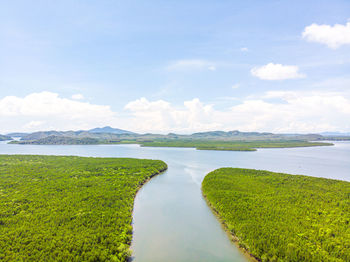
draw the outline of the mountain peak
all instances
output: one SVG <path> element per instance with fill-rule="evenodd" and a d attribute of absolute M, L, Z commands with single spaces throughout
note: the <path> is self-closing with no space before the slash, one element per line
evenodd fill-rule
<path fill-rule="evenodd" d="M 114 128 L 113 128 L 109 126 L 104 126 L 106 127 L 98 128 L 100 127 L 89 130 L 87 131 L 90 133 L 104 133 L 121 134 L 135 134 L 135 133 L 130 131 Z"/>

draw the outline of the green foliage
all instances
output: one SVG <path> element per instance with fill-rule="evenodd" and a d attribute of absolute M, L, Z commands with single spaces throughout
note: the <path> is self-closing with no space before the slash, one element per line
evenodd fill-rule
<path fill-rule="evenodd" d="M 10 136 L 0 135 L 0 141 L 12 140 L 12 138 Z"/>
<path fill-rule="evenodd" d="M 350 140 L 350 136 L 328 136 L 323 138 L 322 139 L 322 140 L 335 141 L 348 141 Z"/>
<path fill-rule="evenodd" d="M 96 138 L 85 137 L 81 138 L 70 137 L 62 136 L 52 135 L 47 137 L 41 138 L 37 140 L 31 140 L 15 141 L 11 141 L 10 144 L 27 144 L 46 145 L 83 145 L 100 144 L 103 142 L 102 141 Z"/>
<path fill-rule="evenodd" d="M 21 138 L 21 141 L 13 141 L 12 144 L 58 145 L 75 144 L 138 144 L 142 146 L 157 147 L 184 147 L 195 148 L 199 150 L 214 150 L 237 151 L 256 151 L 257 148 L 272 148 L 322 146 L 334 145 L 330 143 L 314 142 L 308 142 L 325 139 L 320 135 L 315 134 L 297 135 L 289 135 L 266 133 L 231 131 L 227 132 L 221 131 L 216 131 L 196 133 L 189 135 L 179 135 L 171 133 L 167 135 L 153 134 L 138 134 L 116 129 L 112 129 L 110 127 L 87 131 L 45 131 L 28 134 Z M 109 131 L 124 132 L 119 134 L 113 133 L 99 133 L 99 131 Z"/>
<path fill-rule="evenodd" d="M 209 173 L 202 182 L 202 191 L 209 204 L 222 220 L 225 226 L 230 233 L 238 237 L 241 246 L 245 248 L 254 256 L 263 261 L 350 261 L 350 182 L 296 175 L 292 175 L 247 169 L 229 168 L 222 168 Z"/>
<path fill-rule="evenodd" d="M 139 143 L 143 146 L 160 147 L 184 147 L 195 148 L 199 150 L 212 150 L 235 151 L 256 151 L 256 148 L 288 148 L 299 147 L 322 146 L 328 146 L 334 144 L 318 142 L 298 141 L 291 140 L 273 141 L 231 141 L 209 140 L 183 140 L 179 139 L 177 140 L 157 140 L 150 142 L 143 142 Z"/>
<path fill-rule="evenodd" d="M 88 137 L 78 138 L 52 135 L 47 137 L 35 140 L 12 141 L 11 144 L 25 144 L 48 145 L 66 145 L 79 144 L 83 145 L 92 144 L 139 144 L 146 147 L 176 147 L 195 148 L 198 150 L 210 150 L 233 151 L 256 151 L 256 148 L 286 148 L 299 147 L 322 146 L 328 146 L 334 144 L 321 142 L 312 142 L 295 140 L 253 141 L 241 141 L 209 140 L 187 139 L 181 139 L 177 138 L 173 139 L 162 139 L 156 138 L 151 140 L 137 139 L 130 139 L 108 140 Z"/>
<path fill-rule="evenodd" d="M 126 261 L 131 252 L 129 248 L 132 236 L 132 214 L 134 197 L 138 189 L 146 180 L 168 168 L 164 162 L 156 160 L 147 160 L 115 158 L 87 158 L 71 156 L 17 156 L 0 155 L 0 260 L 8 261 Z"/>

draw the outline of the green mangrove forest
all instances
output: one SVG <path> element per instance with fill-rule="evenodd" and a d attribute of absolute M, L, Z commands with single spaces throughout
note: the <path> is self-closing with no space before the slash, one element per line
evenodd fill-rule
<path fill-rule="evenodd" d="M 292 175 L 259 170 L 232 168 L 222 168 L 209 173 L 203 181 L 202 186 L 203 195 L 214 212 L 220 218 L 226 229 L 238 242 L 240 246 L 248 251 L 252 256 L 262 261 L 350 261 L 350 182 L 297 175 Z"/>
<path fill-rule="evenodd" d="M 289 140 L 275 141 L 230 141 L 208 140 L 161 140 L 140 142 L 141 146 L 152 147 L 182 147 L 195 148 L 198 150 L 211 150 L 234 151 L 256 151 L 257 148 L 287 148 L 302 147 L 323 146 L 327 146 L 334 145 L 331 143 L 320 142 L 298 141 Z"/>
<path fill-rule="evenodd" d="M 126 261 L 131 253 L 129 248 L 132 236 L 132 213 L 135 194 L 145 181 L 166 169 L 167 165 L 163 161 L 120 158 L 89 158 L 70 156 L 54 156 L 0 155 L 0 260 L 7 261 Z"/>

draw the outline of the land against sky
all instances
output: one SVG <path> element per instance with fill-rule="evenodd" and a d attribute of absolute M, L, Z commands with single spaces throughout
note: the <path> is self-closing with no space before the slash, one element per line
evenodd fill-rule
<path fill-rule="evenodd" d="M 222 221 L 229 233 L 237 237 L 240 245 L 255 257 L 263 261 L 350 261 L 350 182 L 304 176 L 283 174 L 250 169 L 222 168 L 209 173 L 202 182 L 202 191 L 210 206 Z"/>
<path fill-rule="evenodd" d="M 166 169 L 167 165 L 163 161 L 120 158 L 87 158 L 71 156 L 56 156 L 0 155 L 0 260 L 7 261 L 39 261 L 43 259 L 61 261 L 125 261 L 131 253 L 129 249 L 132 235 L 132 214 L 134 198 L 137 191 L 146 180 Z"/>
<path fill-rule="evenodd" d="M 11 140 L 12 138 L 10 136 L 0 135 L 0 141 L 2 141 Z"/>
<path fill-rule="evenodd" d="M 333 145 L 330 143 L 315 142 L 301 141 L 290 141 L 286 140 L 278 141 L 219 141 L 194 140 L 190 141 L 186 140 L 177 140 L 173 141 L 165 141 L 143 142 L 141 144 L 142 146 L 157 147 L 186 147 L 195 148 L 198 150 L 211 150 L 234 151 L 256 151 L 256 148 L 286 148 L 301 147 L 322 146 L 326 146 Z"/>
<path fill-rule="evenodd" d="M 313 142 L 316 140 L 325 140 L 323 136 L 316 134 L 305 134 L 307 135 L 293 134 L 289 135 L 268 133 L 232 131 L 227 132 L 219 131 L 196 133 L 189 135 L 180 135 L 171 133 L 167 135 L 153 134 L 138 134 L 123 130 L 122 133 L 105 133 L 98 128 L 99 132 L 81 131 L 72 131 L 62 132 L 56 131 L 36 132 L 24 135 L 20 141 L 13 141 L 10 143 L 19 144 L 56 145 L 62 145 L 77 144 L 81 145 L 88 144 L 140 144 L 141 146 L 160 147 L 189 147 L 201 150 L 219 150 L 242 151 L 254 151 L 258 148 L 270 148 L 299 147 L 320 146 L 333 145 L 329 143 Z M 114 130 L 108 127 L 109 132 Z"/>

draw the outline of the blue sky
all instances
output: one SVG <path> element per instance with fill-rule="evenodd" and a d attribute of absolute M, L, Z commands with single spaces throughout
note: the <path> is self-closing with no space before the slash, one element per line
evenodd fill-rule
<path fill-rule="evenodd" d="M 90 128 L 97 125 L 110 125 L 142 132 L 150 131 L 164 133 L 175 131 L 182 133 L 218 129 L 229 130 L 289 132 L 350 131 L 350 125 L 340 119 L 350 116 L 350 44 L 349 35 L 350 1 L 139 1 L 14 1 L 2 3 L 0 11 L 0 123 L 2 127 L 0 132 Z M 61 109 L 62 102 L 72 113 L 73 117 Z M 31 106 L 30 102 L 36 103 L 37 111 L 29 113 Z M 303 32 L 312 24 L 316 25 L 303 37 Z M 336 29 L 335 24 L 342 26 L 340 31 Z M 90 115 L 84 115 L 82 108 Z"/>

